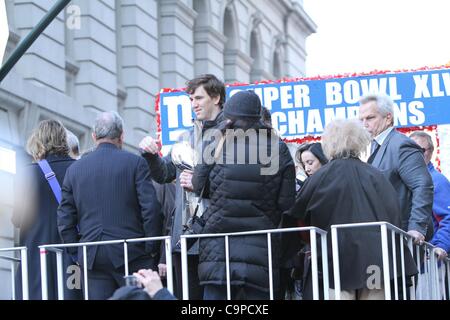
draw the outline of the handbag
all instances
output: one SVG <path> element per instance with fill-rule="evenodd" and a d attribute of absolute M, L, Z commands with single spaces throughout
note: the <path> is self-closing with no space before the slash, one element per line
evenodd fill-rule
<path fill-rule="evenodd" d="M 206 185 L 205 185 L 202 190 L 199 197 L 192 217 L 189 218 L 187 222 L 183 227 L 182 233 L 185 235 L 194 234 L 198 234 L 202 233 L 202 231 L 206 223 L 206 222 L 202 217 L 197 215 L 201 200 L 202 200 L 204 191 L 206 187 Z"/>

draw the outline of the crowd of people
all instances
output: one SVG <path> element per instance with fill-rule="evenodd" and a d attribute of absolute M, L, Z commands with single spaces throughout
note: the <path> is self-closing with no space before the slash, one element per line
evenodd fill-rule
<path fill-rule="evenodd" d="M 171 153 L 160 156 L 161 146 L 155 138 L 147 136 L 139 143 L 140 156 L 123 150 L 124 134 L 122 118 L 114 111 L 97 114 L 92 133 L 95 149 L 80 156 L 78 140 L 58 120 L 41 121 L 27 142 L 27 150 L 34 160 L 19 176 L 13 223 L 20 231 L 19 244 L 28 247 L 30 299 L 41 299 L 41 278 L 38 246 L 44 244 L 89 242 L 171 235 L 174 287 L 174 296 L 162 287 L 167 271 L 165 251 L 158 241 L 128 244 L 128 272 L 134 275 L 141 289 L 125 287 L 124 253 L 122 244 L 88 246 L 85 261 L 80 247 L 64 249 L 64 269 L 82 273 L 82 266 L 87 265 L 89 299 L 167 299 L 182 298 L 182 278 L 180 237 L 187 229 L 192 214 L 186 207 L 195 208 L 194 217 L 204 235 L 313 225 L 329 232 L 332 224 L 385 221 L 406 231 L 418 245 L 431 240 L 440 259 L 446 258 L 450 248 L 450 183 L 431 163 L 434 147 L 431 137 L 426 132 L 415 132 L 410 139 L 394 129 L 394 105 L 390 97 L 380 94 L 371 94 L 361 97 L 359 119 L 333 121 L 326 126 L 320 143 L 308 143 L 298 146 L 293 158 L 286 144 L 271 126 L 270 114 L 253 91 L 239 91 L 226 100 L 224 83 L 213 75 L 205 74 L 188 81 L 186 91 L 190 98 L 195 119 L 192 129 L 180 136 L 180 142 L 187 142 L 196 154 L 193 168 L 183 168 L 176 164 Z M 226 249 L 224 237 L 204 237 L 191 244 L 188 251 L 189 299 L 221 300 L 227 298 L 227 266 L 229 270 L 232 299 L 269 299 L 269 270 L 271 270 L 276 299 L 310 299 L 312 278 L 309 263 L 309 237 L 286 233 L 272 238 L 272 269 L 268 264 L 269 249 L 266 235 L 246 235 L 229 237 L 229 265 L 226 264 Z M 382 266 L 380 229 L 368 228 L 343 231 L 339 237 L 341 281 L 341 299 L 384 299 L 384 287 L 368 287 L 368 267 L 375 265 Z M 56 259 L 48 254 L 48 299 L 57 299 Z M 82 299 L 83 276 L 73 283 L 65 271 L 65 299 Z M 409 278 L 419 273 L 409 249 L 405 246 L 405 273 Z M 372 147 L 367 162 L 361 159 L 370 143 Z M 335 295 L 331 272 L 330 297 Z M 299 180 L 299 170 L 306 175 L 306 180 Z M 19 273 L 16 288 L 21 288 Z M 187 199 L 194 199 L 197 203 L 186 203 Z"/>

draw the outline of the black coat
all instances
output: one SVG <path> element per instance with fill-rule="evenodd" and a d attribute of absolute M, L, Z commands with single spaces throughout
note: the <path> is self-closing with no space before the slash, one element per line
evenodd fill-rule
<path fill-rule="evenodd" d="M 58 203 L 45 177 L 38 164 L 33 163 L 19 171 L 17 177 L 17 185 L 15 204 L 12 222 L 20 230 L 19 239 L 19 246 L 27 246 L 29 293 L 29 298 L 38 300 L 42 299 L 41 290 L 40 255 L 38 246 L 46 244 L 56 244 L 61 243 L 61 239 L 58 233 L 57 222 L 57 211 Z M 49 155 L 46 159 L 55 174 L 60 186 L 62 184 L 67 168 L 73 164 L 74 160 L 66 156 Z M 53 253 L 49 253 L 47 263 L 48 293 L 48 299 L 57 299 L 56 268 L 56 255 Z M 16 288 L 19 299 L 22 296 L 21 275 L 19 268 L 16 278 Z M 65 251 L 63 255 L 64 265 L 64 274 L 66 274 L 66 269 L 72 262 L 68 254 Z M 64 295 L 66 299 L 74 298 L 67 289 Z"/>
<path fill-rule="evenodd" d="M 294 217 L 304 219 L 306 225 L 312 225 L 329 232 L 332 224 L 339 224 L 384 221 L 399 227 L 401 223 L 399 203 L 395 190 L 381 172 L 358 159 L 341 159 L 331 161 L 306 180 L 290 213 Z M 349 290 L 366 288 L 368 277 L 373 273 L 368 273 L 368 266 L 379 266 L 382 271 L 381 239 L 379 227 L 365 227 L 356 229 L 345 229 L 338 231 L 339 254 L 341 285 L 342 290 Z M 416 274 L 416 268 L 411 256 L 405 246 L 406 275 Z M 330 286 L 334 287 L 331 259 L 329 260 Z M 331 233 L 327 236 L 329 244 L 331 243 Z M 328 252 L 329 258 L 331 257 L 331 248 L 329 245 Z M 392 259 L 391 264 L 391 278 L 393 278 Z"/>
<path fill-rule="evenodd" d="M 210 204 L 203 215 L 206 223 L 202 233 L 229 233 L 243 231 L 251 231 L 278 228 L 282 212 L 291 207 L 294 201 L 295 193 L 295 173 L 294 164 L 287 147 L 282 141 L 276 140 L 280 159 L 273 159 L 274 163 L 279 160 L 279 166 L 275 173 L 270 175 L 261 175 L 262 164 L 231 164 L 199 165 L 194 169 L 193 185 L 195 191 L 198 195 L 206 184 L 206 190 L 205 194 L 210 197 Z M 268 292 L 269 285 L 268 270 L 268 251 L 266 234 L 256 236 L 230 237 L 230 272 L 232 285 L 244 285 Z M 226 285 L 225 247 L 224 238 L 200 238 L 199 253 L 199 277 L 201 284 Z M 274 285 L 277 286 L 278 271 L 278 237 L 274 237 L 272 244 L 274 275 Z M 231 149 L 227 143 L 224 148 L 224 159 Z M 248 152 L 251 141 L 247 139 L 245 147 Z"/>
<path fill-rule="evenodd" d="M 162 213 L 163 213 L 162 234 L 165 236 L 170 235 L 170 231 L 172 224 L 172 220 L 174 215 L 175 205 L 176 187 L 175 183 L 158 184 L 157 182 L 153 181 L 153 185 L 155 189 L 158 201 L 161 205 Z M 165 247 L 165 241 L 161 241 L 160 250 L 160 254 L 161 252 L 159 263 L 166 264 Z"/>
<path fill-rule="evenodd" d="M 150 176 L 148 166 L 143 158 L 126 151 L 118 149 L 115 145 L 108 143 L 102 143 L 92 152 L 78 160 L 67 172 L 62 189 L 62 201 L 58 211 L 58 228 L 64 243 L 85 242 L 160 236 L 162 227 L 162 216 L 159 203 Z M 147 242 L 144 249 L 144 243 L 128 244 L 128 258 L 130 262 L 139 257 L 150 254 L 154 257 L 159 250 L 157 242 Z M 116 268 L 124 265 L 123 245 L 108 245 L 109 257 Z M 88 247 L 88 267 L 92 268 L 96 253 L 96 247 Z M 81 247 L 78 252 L 80 258 L 82 252 Z M 80 236 L 78 236 L 77 226 L 78 224 Z"/>

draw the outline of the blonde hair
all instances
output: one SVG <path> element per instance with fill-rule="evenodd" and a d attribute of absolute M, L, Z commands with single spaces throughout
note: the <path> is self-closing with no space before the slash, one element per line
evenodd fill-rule
<path fill-rule="evenodd" d="M 38 161 L 46 158 L 49 154 L 68 155 L 69 149 L 67 142 L 67 137 L 66 130 L 60 121 L 55 120 L 45 120 L 40 122 L 28 139 L 26 148 L 28 153 L 32 156 L 35 161 Z"/>
<path fill-rule="evenodd" d="M 349 120 L 336 120 L 328 124 L 325 129 L 324 133 L 322 136 L 322 144 L 325 155 L 330 159 L 338 159 L 359 158 L 362 152 L 365 152 L 367 147 L 371 140 L 370 135 L 362 125 L 361 122 L 354 119 Z"/>

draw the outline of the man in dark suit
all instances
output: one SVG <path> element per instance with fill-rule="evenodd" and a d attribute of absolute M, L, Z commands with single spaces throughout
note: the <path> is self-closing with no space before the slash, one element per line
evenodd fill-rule
<path fill-rule="evenodd" d="M 430 239 L 433 233 L 433 227 L 431 218 L 433 199 L 433 183 L 424 161 L 421 148 L 410 139 L 393 128 L 394 117 L 393 108 L 393 102 L 387 95 L 371 94 L 360 98 L 359 118 L 373 138 L 371 152 L 368 162 L 380 170 L 390 181 L 397 193 L 400 201 L 401 219 L 402 228 L 414 237 L 414 243 L 421 243 L 425 238 Z"/>
<path fill-rule="evenodd" d="M 158 236 L 161 232 L 161 213 L 146 161 L 141 157 L 122 150 L 123 138 L 123 121 L 116 112 L 100 113 L 96 120 L 92 136 L 96 145 L 96 149 L 80 159 L 67 171 L 62 188 L 62 201 L 58 211 L 58 228 L 64 243 L 87 242 Z M 108 299 L 116 289 L 123 285 L 124 267 L 124 259 L 123 244 L 88 247 L 86 264 L 89 270 L 88 277 L 89 299 Z M 131 273 L 143 268 L 156 268 L 157 243 L 148 242 L 128 245 L 129 272 Z M 78 248 L 80 258 L 82 250 Z M 71 253 L 75 255 L 76 248 Z"/>

